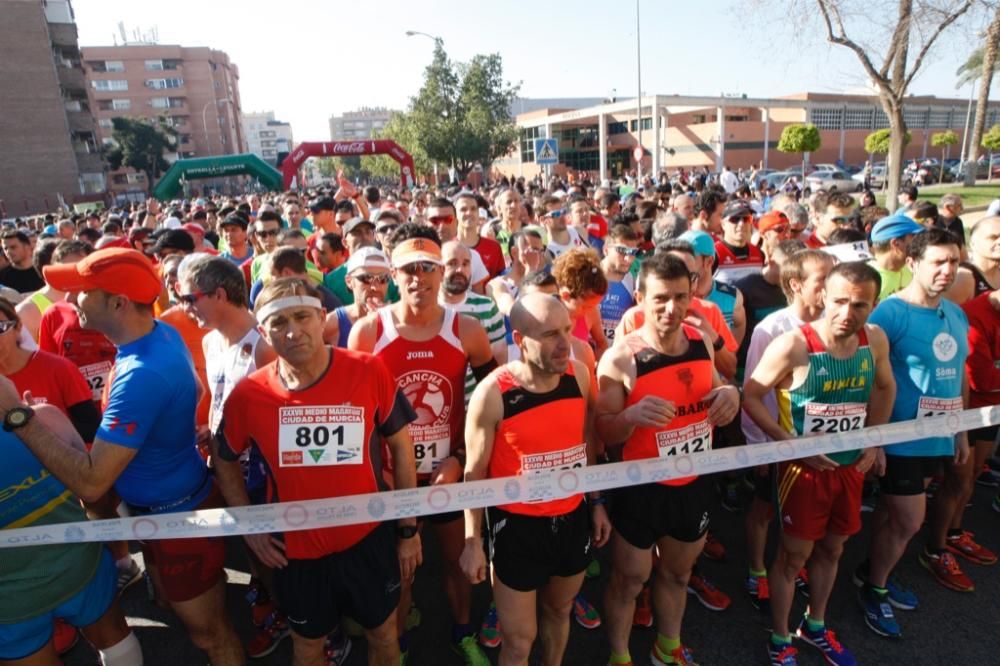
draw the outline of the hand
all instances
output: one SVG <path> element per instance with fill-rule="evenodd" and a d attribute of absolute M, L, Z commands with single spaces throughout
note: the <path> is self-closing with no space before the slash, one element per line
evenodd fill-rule
<path fill-rule="evenodd" d="M 605 505 L 599 504 L 591 506 L 592 522 L 592 543 L 594 547 L 601 547 L 607 543 L 611 534 L 612 527 Z"/>
<path fill-rule="evenodd" d="M 469 580 L 471 584 L 477 584 L 483 581 L 486 577 L 487 563 L 481 540 L 477 538 L 467 539 L 459 560 L 460 568 Z"/>
<path fill-rule="evenodd" d="M 661 427 L 666 425 L 676 416 L 676 408 L 674 403 L 654 395 L 647 395 L 626 409 L 628 423 L 638 427 Z"/>
<path fill-rule="evenodd" d="M 405 539 L 399 537 L 397 547 L 402 580 L 412 580 L 414 576 L 416 568 L 422 563 L 422 546 L 419 532 L 415 536 Z"/>
<path fill-rule="evenodd" d="M 435 485 L 459 482 L 463 474 L 463 467 L 455 456 L 449 456 L 441 461 L 431 474 L 430 484 Z"/>
<path fill-rule="evenodd" d="M 970 454 L 969 446 L 967 436 L 961 436 L 956 437 L 956 445 L 954 461 L 955 461 L 956 465 L 961 466 L 967 462 Z"/>
<path fill-rule="evenodd" d="M 880 449 L 868 448 L 863 451 L 860 458 L 856 461 L 855 466 L 858 472 L 859 472 L 863 475 L 867 473 L 873 466 L 876 463 L 877 453 Z"/>
<path fill-rule="evenodd" d="M 22 397 L 23 403 L 31 407 L 38 406 L 36 405 L 46 404 L 47 401 L 43 399 L 35 399 L 33 395 L 30 390 L 24 392 Z"/>
<path fill-rule="evenodd" d="M 819 471 L 827 471 L 832 470 L 840 466 L 840 465 L 825 455 L 819 454 L 821 455 L 812 456 L 801 459 L 799 462 Z"/>
<path fill-rule="evenodd" d="M 872 467 L 874 474 L 879 477 L 884 476 L 886 469 L 886 458 L 884 449 L 880 448 L 877 448 L 875 461 Z"/>
<path fill-rule="evenodd" d="M 271 568 L 283 568 L 289 563 L 285 555 L 285 543 L 269 534 L 248 534 L 243 537 L 260 562 Z"/>
<path fill-rule="evenodd" d="M 719 337 L 718 333 L 705 318 L 693 312 L 689 312 L 684 321 L 686 323 L 691 326 L 698 328 L 705 333 L 708 338 L 710 343 L 714 345 Z"/>
<path fill-rule="evenodd" d="M 705 397 L 705 401 L 711 403 L 707 414 L 709 422 L 715 426 L 728 424 L 737 416 L 740 406 L 740 398 L 738 389 L 730 384 L 713 388 Z"/>

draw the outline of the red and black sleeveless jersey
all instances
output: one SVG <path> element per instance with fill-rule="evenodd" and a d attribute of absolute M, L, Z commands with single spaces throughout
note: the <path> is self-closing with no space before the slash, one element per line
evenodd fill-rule
<path fill-rule="evenodd" d="M 488 469 L 488 477 L 493 478 L 526 474 L 557 468 L 581 467 L 586 465 L 587 457 L 584 427 L 586 416 L 586 403 L 571 363 L 556 388 L 546 393 L 534 393 L 522 387 L 507 365 L 497 369 L 495 375 L 503 401 L 503 418 L 496 433 Z M 500 508 L 513 513 L 535 516 L 560 516 L 575 510 L 582 500 L 582 493 L 555 500 L 501 505 Z"/>
<path fill-rule="evenodd" d="M 63 301 L 53 303 L 42 316 L 39 328 L 39 348 L 67 359 L 77 366 L 92 390 L 92 397 L 95 402 L 101 402 L 104 390 L 110 384 L 109 377 L 117 355 L 117 348 L 102 332 L 82 328 L 75 306 Z"/>
<path fill-rule="evenodd" d="M 970 262 L 963 262 L 961 265 L 969 270 L 972 274 L 974 278 L 974 296 L 978 296 L 984 293 L 994 291 L 997 287 L 992 286 L 986 278 L 986 277 L 976 265 Z"/>
<path fill-rule="evenodd" d="M 636 383 L 626 400 L 626 407 L 633 405 L 647 395 L 652 395 L 674 402 L 676 411 L 675 417 L 665 426 L 659 428 L 637 427 L 623 446 L 623 460 L 632 460 L 684 455 L 711 450 L 712 427 L 707 418 L 708 404 L 704 399 L 713 387 L 713 362 L 700 330 L 682 323 L 682 331 L 688 342 L 688 350 L 678 356 L 668 356 L 650 347 L 637 331 L 626 337 L 625 342 L 633 356 L 636 368 Z M 661 481 L 665 485 L 687 485 L 698 477 L 687 477 L 680 479 Z"/>
<path fill-rule="evenodd" d="M 427 341 L 413 341 L 400 337 L 389 305 L 378 310 L 377 339 L 373 353 L 383 360 L 416 413 L 418 418 L 409 427 L 413 442 L 419 480 L 426 480 L 440 461 L 463 449 L 464 421 L 464 384 L 468 358 L 459 338 L 459 315 L 456 310 L 446 307 L 442 325 L 439 334 Z"/>

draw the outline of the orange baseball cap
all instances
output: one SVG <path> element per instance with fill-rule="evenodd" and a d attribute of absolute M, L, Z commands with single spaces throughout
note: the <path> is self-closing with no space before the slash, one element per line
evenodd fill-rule
<path fill-rule="evenodd" d="M 152 304 L 162 291 L 162 284 L 151 261 L 137 250 L 114 247 L 96 251 L 75 264 L 51 264 L 43 268 L 44 279 L 52 288 L 67 292 L 77 292 L 99 289 L 112 294 L 122 295 L 137 303 Z"/>
<path fill-rule="evenodd" d="M 392 253 L 392 266 L 398 267 L 417 262 L 428 262 L 439 265 L 444 265 L 442 258 L 440 246 L 432 240 L 425 238 L 411 238 L 401 243 L 395 247 Z"/>
<path fill-rule="evenodd" d="M 782 225 L 791 225 L 788 218 L 782 211 L 771 211 L 761 216 L 758 221 L 758 229 L 761 234 L 775 227 Z"/>

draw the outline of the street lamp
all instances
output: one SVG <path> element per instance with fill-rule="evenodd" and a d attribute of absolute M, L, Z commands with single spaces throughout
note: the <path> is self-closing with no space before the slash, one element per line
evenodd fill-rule
<path fill-rule="evenodd" d="M 424 32 L 418 31 L 408 30 L 404 32 L 406 36 L 410 37 L 419 35 L 432 39 L 437 46 L 443 44 L 443 38 L 436 36 Z"/>
<path fill-rule="evenodd" d="M 210 147 L 206 112 L 213 102 L 211 99 L 210 101 L 205 104 L 202 110 L 202 114 L 203 126 L 205 137 L 206 150 L 209 156 L 212 154 L 211 147 Z M 217 106 L 227 103 L 232 103 L 233 99 L 227 98 L 216 100 L 214 102 Z"/>

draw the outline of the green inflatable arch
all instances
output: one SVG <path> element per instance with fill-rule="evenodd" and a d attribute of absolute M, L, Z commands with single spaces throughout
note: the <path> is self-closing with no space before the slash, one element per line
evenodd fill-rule
<path fill-rule="evenodd" d="M 181 190 L 181 179 L 190 180 L 232 176 L 245 174 L 256 177 L 262 185 L 273 191 L 282 191 L 282 174 L 254 153 L 176 160 L 153 188 L 152 196 L 162 201 L 174 198 Z"/>

